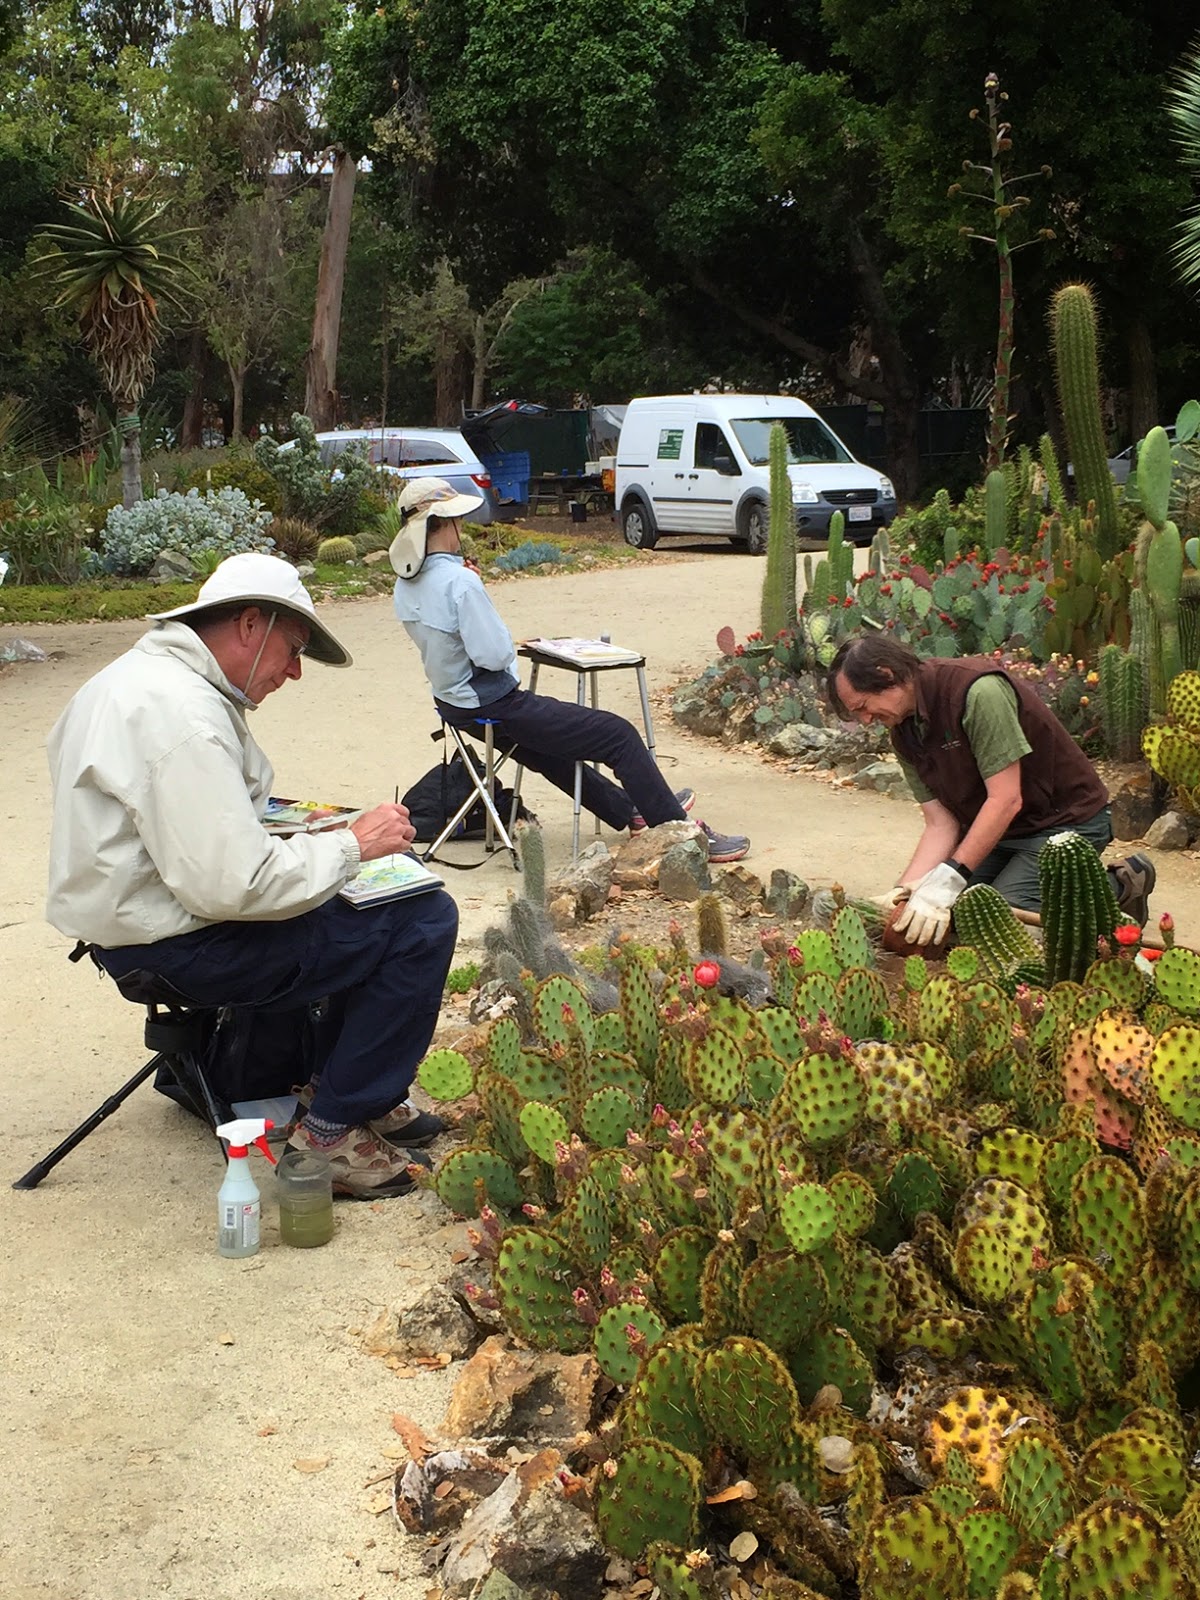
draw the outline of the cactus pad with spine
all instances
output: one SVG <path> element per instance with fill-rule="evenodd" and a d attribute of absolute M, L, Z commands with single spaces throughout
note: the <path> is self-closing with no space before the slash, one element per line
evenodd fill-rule
<path fill-rule="evenodd" d="M 1135 1104 L 1143 1104 L 1149 1071 L 1149 1063 L 1155 1041 L 1151 1032 L 1122 1012 L 1106 1010 L 1093 1025 L 1090 1040 L 1091 1056 L 1096 1069 L 1119 1095 Z"/>
<path fill-rule="evenodd" d="M 1108 1277 L 1118 1286 L 1123 1285 L 1138 1266 L 1146 1248 L 1146 1238 L 1139 1186 L 1135 1175 L 1124 1161 L 1107 1155 L 1090 1161 L 1076 1173 L 1071 1186 L 1068 1216 L 1076 1247 L 1081 1255 L 1100 1264 Z"/>
<path fill-rule="evenodd" d="M 564 1244 L 540 1229 L 518 1228 L 508 1231 L 502 1240 L 494 1274 L 495 1288 L 502 1314 L 510 1330 L 533 1348 L 574 1352 L 584 1349 L 590 1341 L 590 1331 L 577 1318 L 572 1294 L 578 1282 L 577 1270 Z"/>
<path fill-rule="evenodd" d="M 566 1120 L 559 1108 L 530 1100 L 521 1109 L 519 1120 L 522 1137 L 529 1150 L 541 1160 L 550 1165 L 555 1164 L 555 1143 L 566 1143 L 570 1136 L 570 1129 Z"/>
<path fill-rule="evenodd" d="M 842 1031 L 853 1040 L 877 1037 L 890 1011 L 891 1003 L 886 986 L 878 973 L 857 967 L 843 973 L 836 986 L 838 1015 Z"/>
<path fill-rule="evenodd" d="M 1159 1099 L 1167 1112 L 1189 1128 L 1200 1130 L 1200 1027 L 1189 1023 L 1180 1023 L 1166 1030 L 1157 1039 L 1150 1060 L 1150 1074 Z"/>
<path fill-rule="evenodd" d="M 1007 1432 L 1018 1420 L 1022 1411 L 1009 1397 L 995 1389 L 966 1385 L 951 1391 L 927 1420 L 924 1435 L 924 1449 L 930 1468 L 936 1472 L 942 1468 L 951 1449 L 956 1447 L 962 1451 L 980 1484 L 994 1492 L 999 1488 Z"/>
<path fill-rule="evenodd" d="M 961 1197 L 955 1212 L 954 1225 L 956 1232 L 981 1219 L 1001 1228 L 1012 1255 L 1018 1284 L 1027 1283 L 1032 1272 L 1034 1252 L 1048 1259 L 1054 1252 L 1053 1234 L 1048 1219 L 1038 1203 L 1025 1189 L 1010 1180 L 989 1177 L 980 1179 Z"/>
<path fill-rule="evenodd" d="M 679 1326 L 669 1331 L 647 1354 L 618 1414 L 622 1436 L 627 1441 L 639 1437 L 656 1438 L 692 1455 L 702 1456 L 708 1449 L 708 1434 L 699 1412 L 695 1394 L 695 1382 L 703 1349 L 694 1329 Z"/>
<path fill-rule="evenodd" d="M 953 1519 L 928 1501 L 911 1499 L 882 1507 L 867 1533 L 859 1566 L 862 1600 L 925 1600 L 936 1595 L 941 1600 L 968 1600 L 969 1568 Z"/>
<path fill-rule="evenodd" d="M 815 971 L 806 975 L 797 986 L 793 997 L 792 1006 L 797 1017 L 815 1023 L 820 1013 L 824 1012 L 829 1018 L 835 1016 L 837 1011 L 836 978 L 822 971 Z"/>
<path fill-rule="evenodd" d="M 633 1326 L 652 1349 L 666 1332 L 666 1325 L 654 1309 L 643 1302 L 620 1301 L 605 1307 L 593 1332 L 593 1347 L 601 1369 L 613 1382 L 624 1385 L 631 1383 L 637 1375 L 640 1359 L 631 1348 L 628 1329 Z"/>
<path fill-rule="evenodd" d="M 588 1051 L 594 1047 L 595 1029 L 594 1014 L 584 992 L 578 984 L 561 974 L 553 974 L 538 985 L 533 1004 L 534 1021 L 540 1038 L 548 1046 L 570 1044 L 577 1028 Z M 573 1020 L 569 1022 L 564 1015 L 564 1006 L 571 1012 Z"/>
<path fill-rule="evenodd" d="M 541 1051 L 521 1051 L 508 1076 L 521 1098 L 549 1103 L 565 1098 L 567 1091 L 567 1076 L 562 1064 Z"/>
<path fill-rule="evenodd" d="M 677 1227 L 665 1233 L 659 1243 L 652 1270 L 656 1298 L 665 1313 L 676 1323 L 699 1322 L 701 1315 L 700 1278 L 713 1242 L 711 1235 L 700 1227 Z"/>
<path fill-rule="evenodd" d="M 986 1307 L 998 1305 L 1009 1297 L 1016 1283 L 1016 1267 L 1002 1229 L 985 1220 L 968 1225 L 959 1235 L 955 1247 L 955 1276 L 967 1297 L 976 1305 Z"/>
<path fill-rule="evenodd" d="M 822 974 L 835 981 L 841 975 L 843 964 L 838 957 L 830 934 L 822 929 L 808 929 L 800 933 L 795 941 L 802 955 L 805 975 Z"/>
<path fill-rule="evenodd" d="M 520 1028 L 511 1017 L 504 1017 L 497 1020 L 489 1030 L 485 1046 L 485 1052 L 491 1068 L 511 1077 L 522 1056 Z"/>
<path fill-rule="evenodd" d="M 1094 961 L 1085 974 L 1084 983 L 1086 987 L 1105 990 L 1112 996 L 1116 1005 L 1127 1012 L 1139 1011 L 1144 1003 L 1151 983 L 1133 962 L 1116 957 L 1105 957 Z"/>
<path fill-rule="evenodd" d="M 877 1203 L 875 1192 L 865 1178 L 855 1172 L 843 1171 L 834 1175 L 826 1186 L 837 1207 L 838 1231 L 847 1238 L 854 1239 L 869 1232 L 875 1218 Z"/>
<path fill-rule="evenodd" d="M 790 1358 L 790 1369 L 801 1398 L 807 1405 L 826 1384 L 833 1384 L 841 1392 L 843 1406 L 858 1415 L 865 1415 L 871 1399 L 874 1372 L 870 1362 L 851 1334 L 843 1328 L 826 1325 L 817 1329 Z"/>
<path fill-rule="evenodd" d="M 630 1442 L 621 1453 L 612 1476 L 600 1475 L 596 1513 L 598 1529 L 604 1544 L 628 1561 L 638 1561 L 651 1543 L 661 1541 L 691 1548 L 696 1538 L 701 1497 L 701 1467 L 696 1458 L 658 1440 L 644 1439 Z"/>
<path fill-rule="evenodd" d="M 1108 1600 L 1194 1600 L 1196 1589 L 1181 1551 L 1166 1535 L 1152 1514 L 1132 1500 L 1104 1499 L 1085 1509 L 1062 1532 L 1053 1552 L 1058 1562 L 1058 1583 L 1062 1600 L 1093 1600 L 1102 1595 Z"/>
<path fill-rule="evenodd" d="M 695 1099 L 716 1106 L 734 1105 L 745 1084 L 743 1052 L 738 1042 L 725 1029 L 713 1028 L 704 1038 L 691 1041 L 685 1049 L 682 1061 L 683 1077 Z"/>
<path fill-rule="evenodd" d="M 1060 1439 L 1047 1427 L 1037 1422 L 1027 1422 L 1010 1436 L 1004 1447 L 1000 1474 L 999 1495 L 1001 1504 L 1019 1529 L 1032 1544 L 1047 1544 L 1074 1513 L 1078 1502 L 1074 1470 L 1069 1456 Z"/>
<path fill-rule="evenodd" d="M 598 1014 L 595 1018 L 595 1049 L 629 1054 L 630 1045 L 626 1028 L 620 1013 L 611 1011 Z"/>
<path fill-rule="evenodd" d="M 701 1323 L 706 1341 L 716 1341 L 741 1332 L 744 1326 L 740 1300 L 740 1287 L 745 1264 L 741 1247 L 734 1240 L 720 1239 L 709 1253 L 701 1276 L 700 1293 L 702 1312 Z"/>
<path fill-rule="evenodd" d="M 835 954 L 843 969 L 860 968 L 871 968 L 874 964 L 874 951 L 862 917 L 857 909 L 849 905 L 839 908 L 832 920 L 830 932 Z"/>
<path fill-rule="evenodd" d="M 696 1392 L 700 1413 L 712 1438 L 746 1457 L 768 1457 L 778 1435 L 797 1429 L 800 1423 L 799 1404 L 791 1374 L 779 1356 L 761 1341 L 735 1336 L 704 1352 L 696 1378 Z"/>
<path fill-rule="evenodd" d="M 717 1593 L 711 1557 L 704 1551 L 688 1551 L 664 1542 L 655 1542 L 647 1551 L 647 1569 L 651 1582 L 657 1586 L 663 1600 L 709 1600 Z"/>
<path fill-rule="evenodd" d="M 929 1076 L 919 1062 L 903 1048 L 884 1043 L 866 1042 L 857 1046 L 855 1055 L 867 1083 L 866 1119 L 885 1124 L 927 1115 L 933 1108 L 934 1098 Z"/>
<path fill-rule="evenodd" d="M 1162 1516 L 1172 1517 L 1181 1509 L 1188 1492 L 1187 1469 L 1179 1451 L 1170 1441 L 1158 1435 L 1123 1428 L 1095 1440 L 1081 1457 L 1078 1467 L 1078 1480 L 1089 1499 L 1107 1493 L 1110 1485 L 1120 1484 L 1142 1505 Z"/>
<path fill-rule="evenodd" d="M 603 1265 L 611 1244 L 612 1230 L 609 1199 L 596 1177 L 588 1175 L 578 1181 L 567 1198 L 560 1219 L 560 1228 L 575 1258 L 587 1274 L 594 1274 Z"/>
<path fill-rule="evenodd" d="M 620 1001 L 620 1016 L 623 1026 L 624 1042 L 617 1048 L 628 1049 L 643 1074 L 648 1076 L 653 1072 L 657 1052 L 659 1028 L 655 998 L 649 975 L 642 962 L 630 956 L 623 960 L 618 982 Z"/>
<path fill-rule="evenodd" d="M 469 1094 L 474 1086 L 474 1073 L 470 1063 L 458 1050 L 440 1049 L 429 1053 L 421 1063 L 417 1074 L 420 1085 L 433 1099 L 444 1102 L 456 1101 Z"/>
<path fill-rule="evenodd" d="M 436 1191 L 443 1203 L 461 1216 L 470 1217 L 478 1215 L 479 1209 L 477 1184 L 482 1184 L 486 1201 L 501 1211 L 512 1211 L 521 1204 L 523 1197 L 517 1177 L 511 1166 L 495 1150 L 466 1148 L 452 1152 L 440 1165 L 435 1180 Z"/>
<path fill-rule="evenodd" d="M 1000 1582 L 1018 1554 L 1022 1538 L 1002 1510 L 981 1507 L 970 1510 L 956 1522 L 957 1531 L 966 1557 L 968 1569 L 968 1594 L 971 1600 L 993 1600 Z"/>
<path fill-rule="evenodd" d="M 1177 1011 L 1190 1016 L 1200 1015 L 1200 953 L 1175 945 L 1164 952 L 1155 965 L 1154 980 L 1157 997 Z"/>
<path fill-rule="evenodd" d="M 890 1344 L 898 1317 L 898 1303 L 889 1275 L 886 1260 L 862 1241 L 847 1247 L 845 1269 L 836 1321 L 847 1329 L 864 1352 L 873 1355 L 879 1348 Z"/>
<path fill-rule="evenodd" d="M 773 1116 L 795 1125 L 804 1140 L 816 1148 L 822 1148 L 846 1136 L 853 1130 L 863 1113 L 867 1099 L 864 1083 L 855 1061 L 842 1054 L 811 1052 L 803 1055 L 786 1070 L 783 1085 L 773 1109 Z"/>
<path fill-rule="evenodd" d="M 637 1105 L 625 1090 L 611 1084 L 598 1089 L 589 1096 L 582 1108 L 581 1123 L 583 1134 L 594 1144 L 606 1150 L 625 1147 L 627 1132 L 638 1123 L 642 1115 Z"/>
<path fill-rule="evenodd" d="M 1045 1140 L 1025 1129 L 1006 1127 L 986 1135 L 980 1141 L 976 1156 L 976 1164 L 979 1175 L 994 1175 L 1013 1179 L 1029 1191 L 1038 1185 L 1045 1151 Z"/>
<path fill-rule="evenodd" d="M 783 1084 L 786 1070 L 786 1063 L 780 1056 L 765 1051 L 755 1051 L 747 1056 L 745 1063 L 746 1091 L 752 1101 L 764 1108 L 770 1105 L 776 1098 Z"/>
<path fill-rule="evenodd" d="M 806 1047 L 794 1013 L 781 1006 L 767 1006 L 756 1012 L 756 1022 L 765 1034 L 769 1051 L 786 1063 L 796 1061 L 804 1052 Z"/>
<path fill-rule="evenodd" d="M 785 1356 L 803 1341 L 824 1318 L 829 1307 L 829 1290 L 825 1273 L 818 1259 L 812 1255 L 799 1256 L 791 1252 L 759 1254 L 743 1274 L 740 1291 L 742 1316 L 751 1334 Z"/>
<path fill-rule="evenodd" d="M 836 1202 L 828 1190 L 818 1183 L 799 1182 L 782 1196 L 779 1208 L 779 1219 L 793 1249 L 800 1255 L 813 1251 L 833 1239 L 837 1229 L 838 1215 Z"/>

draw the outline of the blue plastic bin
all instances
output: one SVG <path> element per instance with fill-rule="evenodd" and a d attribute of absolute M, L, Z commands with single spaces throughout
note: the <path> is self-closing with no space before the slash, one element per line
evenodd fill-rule
<path fill-rule="evenodd" d="M 531 471 L 531 459 L 529 451 L 519 451 L 482 455 L 480 459 L 490 474 L 496 495 L 502 502 L 509 501 L 524 505 L 528 503 Z"/>

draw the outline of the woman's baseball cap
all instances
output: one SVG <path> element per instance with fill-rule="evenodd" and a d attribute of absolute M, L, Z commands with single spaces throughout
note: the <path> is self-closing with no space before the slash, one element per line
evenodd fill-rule
<path fill-rule="evenodd" d="M 317 618 L 313 602 L 294 567 L 284 559 L 267 553 L 247 552 L 231 556 L 222 561 L 202 585 L 194 602 L 163 613 L 148 613 L 146 619 L 161 622 L 194 616 L 212 609 L 242 602 L 268 610 L 290 614 L 308 626 L 309 636 L 305 657 L 337 668 L 352 665 L 351 654 Z"/>
<path fill-rule="evenodd" d="M 401 578 L 412 579 L 420 571 L 426 556 L 427 519 L 432 514 L 447 519 L 464 516 L 484 504 L 482 496 L 456 492 L 450 484 L 440 478 L 419 478 L 407 483 L 399 496 L 398 507 L 401 517 L 401 528 L 389 547 L 389 558 L 393 569 Z"/>

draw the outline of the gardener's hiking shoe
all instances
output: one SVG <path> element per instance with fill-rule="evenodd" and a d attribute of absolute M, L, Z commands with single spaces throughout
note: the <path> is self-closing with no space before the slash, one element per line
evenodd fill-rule
<path fill-rule="evenodd" d="M 365 1125 L 377 1136 L 408 1149 L 425 1148 L 447 1129 L 445 1121 L 435 1114 L 421 1111 L 406 1099 L 390 1111 L 368 1121 Z M 295 1116 L 288 1128 L 289 1136 L 302 1121 L 313 1100 L 315 1086 L 310 1082 L 302 1087 L 295 1089 L 297 1104 Z"/>
<path fill-rule="evenodd" d="M 685 813 L 689 813 L 693 808 L 695 801 L 695 791 L 691 788 L 684 788 L 675 792 L 675 799 Z M 635 813 L 628 824 L 631 837 L 645 831 L 648 825 L 639 813 Z"/>
<path fill-rule="evenodd" d="M 750 840 L 747 836 L 723 835 L 718 833 L 701 820 L 698 825 L 707 841 L 708 849 L 708 859 L 711 864 L 719 864 L 735 862 L 745 857 L 750 849 Z"/>
<path fill-rule="evenodd" d="M 1140 927 L 1144 927 L 1149 917 L 1149 899 L 1156 882 L 1156 868 L 1148 856 L 1139 853 L 1112 862 L 1107 866 L 1112 881 L 1119 911 L 1135 919 Z"/>
<path fill-rule="evenodd" d="M 409 1169 L 412 1164 L 427 1168 L 433 1165 L 427 1155 L 394 1145 L 365 1126 L 349 1128 L 342 1138 L 331 1145 L 317 1145 L 309 1137 L 302 1122 L 288 1139 L 287 1148 L 312 1151 L 323 1156 L 329 1164 L 333 1196 L 361 1200 L 370 1200 L 403 1196 L 415 1187 L 416 1181 Z"/>

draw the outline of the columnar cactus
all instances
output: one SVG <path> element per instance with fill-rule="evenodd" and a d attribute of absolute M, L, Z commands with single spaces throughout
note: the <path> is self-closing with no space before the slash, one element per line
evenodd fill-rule
<path fill-rule="evenodd" d="M 1096 957 L 1098 939 L 1111 940 L 1118 916 L 1115 896 L 1096 851 L 1080 835 L 1068 831 L 1052 836 L 1038 853 L 1046 972 L 1049 983 L 1080 980 Z"/>
<path fill-rule="evenodd" d="M 1145 670 L 1141 659 L 1135 654 L 1124 652 L 1115 644 L 1104 647 L 1099 660 L 1100 700 L 1106 746 L 1109 754 L 1121 761 L 1135 761 L 1141 752 L 1141 736 L 1147 720 L 1148 696 Z"/>
<path fill-rule="evenodd" d="M 1119 528 L 1113 479 L 1107 463 L 1107 451 L 1100 409 L 1099 370 L 1097 352 L 1097 315 L 1092 291 L 1086 284 L 1078 283 L 1063 285 L 1052 298 L 1050 321 L 1059 397 L 1080 501 L 1084 506 L 1093 503 L 1096 509 L 1099 553 L 1106 559 L 1115 554 L 1119 546 Z"/>
<path fill-rule="evenodd" d="M 796 596 L 796 516 L 787 462 L 787 442 L 784 427 L 778 423 L 771 427 L 769 439 L 770 511 L 766 565 L 764 573 L 761 610 L 761 627 L 764 639 L 773 640 L 782 630 L 795 628 L 797 615 Z"/>

